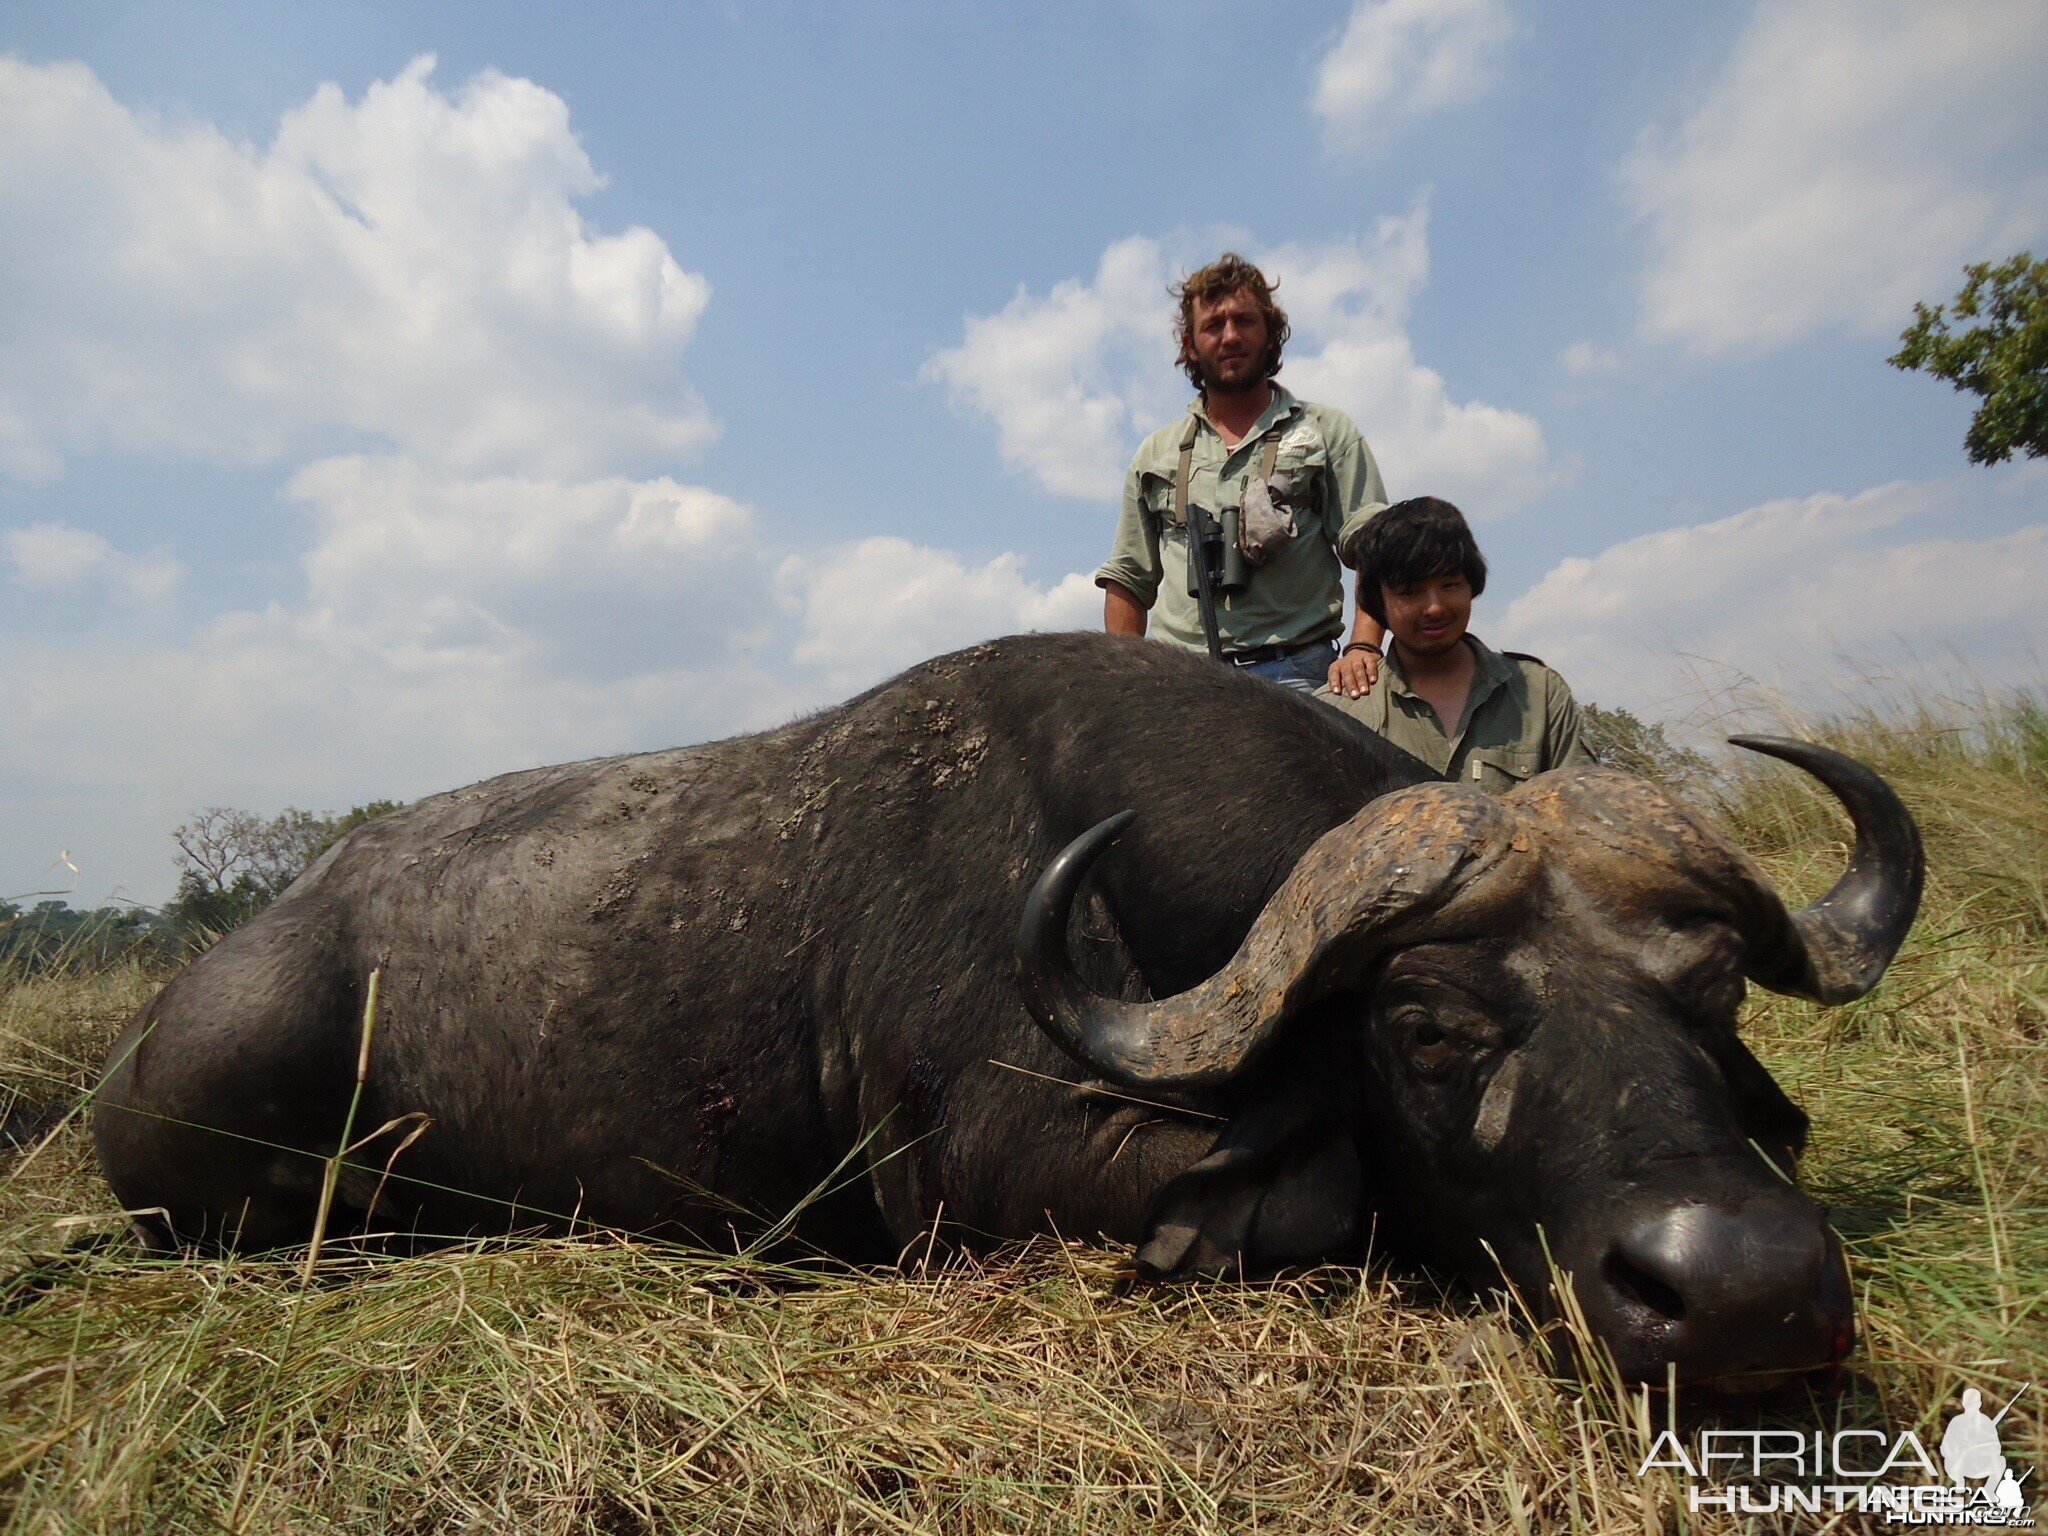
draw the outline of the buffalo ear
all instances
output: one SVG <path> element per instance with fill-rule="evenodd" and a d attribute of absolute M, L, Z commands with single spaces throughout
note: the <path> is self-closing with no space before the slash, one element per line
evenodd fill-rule
<path fill-rule="evenodd" d="M 1806 1150 L 1810 1122 L 1808 1114 L 1787 1096 L 1780 1084 L 1740 1038 L 1731 1032 L 1714 1037 L 1708 1048 L 1730 1089 L 1739 1117 L 1763 1145 L 1781 1148 L 1796 1162 Z"/>
<path fill-rule="evenodd" d="M 1134 1262 L 1141 1277 L 1154 1281 L 1265 1271 L 1292 1263 L 1317 1261 L 1353 1246 L 1358 1236 L 1363 1172 L 1353 1140 L 1334 1109 L 1299 1090 L 1286 1090 L 1234 1117 L 1206 1156 L 1166 1186 L 1154 1200 Z"/>

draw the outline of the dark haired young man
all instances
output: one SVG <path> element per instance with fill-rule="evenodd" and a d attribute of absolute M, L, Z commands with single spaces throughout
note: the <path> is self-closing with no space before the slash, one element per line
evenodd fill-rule
<path fill-rule="evenodd" d="M 1219 523 L 1237 527 L 1247 581 L 1218 602 L 1218 626 L 1226 660 L 1246 671 L 1307 692 L 1326 682 L 1361 690 L 1369 684 L 1381 627 L 1361 610 L 1354 642 L 1339 656 L 1344 604 L 1339 560 L 1386 498 L 1379 471 L 1355 425 L 1339 410 L 1299 400 L 1274 382 L 1290 327 L 1263 272 L 1232 252 L 1178 283 L 1180 364 L 1200 393 L 1182 420 L 1147 437 L 1128 472 L 1113 551 L 1094 579 L 1105 590 L 1105 628 L 1111 633 L 1145 635 L 1152 611 L 1156 638 L 1193 650 L 1207 650 L 1188 562 L 1188 506 L 1200 505 Z"/>
<path fill-rule="evenodd" d="M 1361 699 L 1327 687 L 1316 696 L 1352 715 L 1449 778 L 1502 792 L 1537 772 L 1592 760 L 1580 739 L 1580 712 L 1563 678 L 1532 656 L 1495 652 L 1468 632 L 1472 601 L 1484 591 L 1487 568 L 1465 519 L 1456 507 L 1435 497 L 1419 497 L 1393 505 L 1371 519 L 1357 543 L 1361 605 L 1385 626 L 1389 637 L 1379 679 Z"/>

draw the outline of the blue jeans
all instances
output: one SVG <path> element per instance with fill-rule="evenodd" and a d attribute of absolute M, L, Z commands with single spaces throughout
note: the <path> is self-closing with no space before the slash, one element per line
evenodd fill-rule
<path fill-rule="evenodd" d="M 1337 641 L 1314 642 L 1289 655 L 1273 660 L 1248 664 L 1230 663 L 1240 671 L 1297 691 L 1312 693 L 1327 684 L 1329 668 L 1338 655 Z"/>

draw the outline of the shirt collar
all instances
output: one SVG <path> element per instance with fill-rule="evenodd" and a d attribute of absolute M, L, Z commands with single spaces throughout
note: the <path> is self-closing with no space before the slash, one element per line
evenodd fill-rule
<path fill-rule="evenodd" d="M 1225 450 L 1231 456 L 1258 441 L 1275 425 L 1301 409 L 1300 401 L 1276 380 L 1271 385 L 1272 395 L 1267 408 L 1241 440 Z M 1189 404 L 1189 412 L 1213 432 L 1217 430 L 1207 414 L 1204 396 L 1198 395 Z"/>
<path fill-rule="evenodd" d="M 1468 718 L 1494 689 L 1512 680 L 1514 673 L 1510 663 L 1469 632 L 1461 640 L 1474 654 L 1476 668 L 1466 711 Z M 1398 644 L 1392 644 L 1384 651 L 1383 666 L 1391 689 L 1396 693 L 1419 700 L 1409 683 L 1400 662 Z"/>
<path fill-rule="evenodd" d="M 1504 685 L 1513 681 L 1516 674 L 1512 663 L 1468 632 L 1464 640 L 1474 651 L 1481 675 L 1486 676 L 1494 686 Z"/>

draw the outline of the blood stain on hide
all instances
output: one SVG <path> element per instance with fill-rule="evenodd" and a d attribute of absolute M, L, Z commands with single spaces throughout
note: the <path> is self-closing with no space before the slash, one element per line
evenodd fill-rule
<path fill-rule="evenodd" d="M 711 1155 L 737 1108 L 732 1092 L 723 1084 L 715 1081 L 707 1084 L 699 1101 L 696 1117 L 697 1129 L 694 1150 L 700 1161 Z"/>

